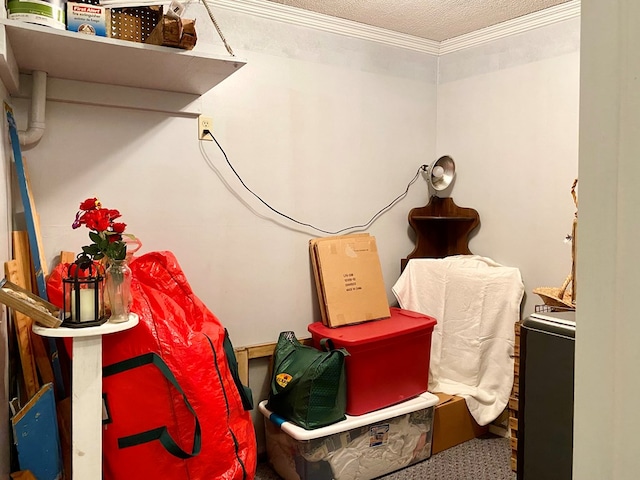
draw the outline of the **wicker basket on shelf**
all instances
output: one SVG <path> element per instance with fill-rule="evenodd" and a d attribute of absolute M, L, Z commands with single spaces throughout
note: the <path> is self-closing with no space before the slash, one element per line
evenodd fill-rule
<path fill-rule="evenodd" d="M 545 305 L 552 307 L 557 307 L 562 309 L 571 308 L 571 309 L 575 308 L 575 300 L 572 294 L 572 275 L 569 274 L 561 287 L 539 287 L 534 289 L 533 292 L 541 297 Z"/>
<path fill-rule="evenodd" d="M 576 297 L 577 291 L 575 277 L 577 229 L 578 204 L 576 190 L 578 179 L 575 179 L 572 185 L 571 192 L 576 209 L 574 216 L 570 238 L 571 242 L 571 255 L 572 265 L 570 274 L 567 277 L 561 287 L 539 287 L 534 289 L 533 292 L 541 297 L 545 305 L 551 307 L 556 307 L 560 309 L 575 309 L 576 305 Z"/>

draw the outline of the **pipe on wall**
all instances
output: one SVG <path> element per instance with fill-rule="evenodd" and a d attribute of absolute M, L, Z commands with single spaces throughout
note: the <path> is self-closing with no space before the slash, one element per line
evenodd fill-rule
<path fill-rule="evenodd" d="M 45 126 L 46 87 L 47 77 L 46 72 L 38 71 L 32 71 L 32 89 L 29 121 L 27 130 L 18 132 L 19 140 L 21 146 L 29 146 L 39 141 L 44 134 Z"/>

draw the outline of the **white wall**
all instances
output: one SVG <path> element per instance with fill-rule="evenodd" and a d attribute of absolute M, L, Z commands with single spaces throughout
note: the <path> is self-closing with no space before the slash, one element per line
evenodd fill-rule
<path fill-rule="evenodd" d="M 528 293 L 527 312 L 539 301 L 529 292 L 536 286 L 558 286 L 570 269 L 570 251 L 562 239 L 570 230 L 574 209 L 568 189 L 577 173 L 578 22 L 570 21 L 447 55 L 440 59 L 440 79 L 436 88 L 437 60 L 434 56 L 223 10 L 215 13 L 235 53 L 249 63 L 202 98 L 202 110 L 214 118 L 214 132 L 243 181 L 271 205 L 294 218 L 332 232 L 365 222 L 403 191 L 420 166 L 448 153 L 456 160 L 459 174 L 451 193 L 458 205 L 478 209 L 482 226 L 470 245 L 473 251 L 522 270 Z M 126 109 L 48 102 L 46 135 L 36 147 L 26 152 L 47 257 L 52 265 L 61 250 L 78 250 L 87 240 L 86 231 L 72 231 L 70 226 L 80 200 L 96 194 L 107 207 L 121 209 L 130 231 L 141 237 L 144 251 L 171 250 L 176 254 L 194 289 L 229 330 L 235 346 L 275 341 L 280 330 L 291 329 L 306 337 L 306 324 L 319 318 L 306 243 L 320 233 L 278 217 L 242 188 L 213 142 L 197 142 L 195 118 Z M 388 292 L 398 276 L 400 259 L 414 249 L 406 213 L 428 202 L 425 182 L 420 178 L 407 197 L 373 224 L 369 232 L 376 236 Z M 221 45 L 203 12 L 191 6 L 199 21 L 199 47 L 221 50 Z M 27 102 L 15 100 L 24 121 Z"/>
<path fill-rule="evenodd" d="M 97 195 L 107 207 L 120 209 L 129 231 L 143 240 L 143 251 L 170 250 L 176 255 L 196 293 L 228 329 L 235 347 L 276 341 L 279 331 L 294 330 L 300 337 L 310 336 L 305 327 L 320 317 L 308 254 L 308 239 L 326 235 L 277 216 L 242 187 L 214 142 L 198 142 L 195 118 L 127 109 L 47 102 L 45 135 L 38 145 L 26 152 L 47 258 L 52 266 L 61 250 L 78 250 L 88 242 L 87 231 L 70 229 L 77 207 L 84 198 Z M 404 191 L 420 166 L 435 158 L 436 56 L 222 10 L 215 15 L 236 55 L 248 64 L 200 99 L 202 111 L 213 117 L 214 133 L 241 179 L 272 207 L 300 221 L 330 232 L 365 223 Z M 395 301 L 390 290 L 400 272 L 400 259 L 414 249 L 406 217 L 411 208 L 427 203 L 427 185 L 421 177 L 402 201 L 375 221 L 368 231 L 376 237 L 390 303 Z M 192 5 L 186 15 L 198 15 L 199 48 L 220 52 L 221 43 L 203 12 Z M 251 386 L 257 401 L 265 397 L 266 365 L 253 365 Z M 27 101 L 15 100 L 25 113 Z"/>
<path fill-rule="evenodd" d="M 198 143 L 195 119 L 149 112 L 48 102 L 46 115 L 47 127 L 41 143 L 27 153 L 47 258 L 52 262 L 61 250 L 77 250 L 88 241 L 87 230 L 72 231 L 70 227 L 80 200 L 97 195 L 107 207 L 120 209 L 129 231 L 142 238 L 143 251 L 169 250 L 175 253 L 197 293 L 227 327 L 236 346 L 275 341 L 279 332 L 288 329 L 307 337 L 306 325 L 319 318 L 308 254 L 308 239 L 322 234 L 275 215 L 242 187 L 213 141 Z M 216 16 L 237 57 L 246 58 L 248 64 L 202 98 L 202 110 L 213 117 L 215 135 L 245 183 L 273 207 L 298 220 L 331 232 L 367 222 L 375 213 L 404 191 L 421 164 L 431 161 L 435 152 L 435 86 L 436 60 L 434 56 L 222 10 Z M 408 197 L 374 223 L 369 230 L 377 239 L 388 291 L 399 275 L 400 259 L 414 248 L 408 232 L 407 211 L 426 202 L 426 184 L 423 179 L 410 190 Z M 198 5 L 189 7 L 199 14 L 199 43 L 220 43 Z"/>
<path fill-rule="evenodd" d="M 582 480 L 629 480 L 637 478 L 640 467 L 637 437 L 640 425 L 636 399 L 640 394 L 639 377 L 640 361 L 637 292 L 640 285 L 637 240 L 640 235 L 638 217 L 640 195 L 637 185 L 640 178 L 640 91 L 637 52 L 640 45 L 640 5 L 634 0 L 601 1 L 582 0 L 582 48 L 580 116 L 580 178 L 583 186 L 579 230 L 578 256 L 579 300 L 577 311 L 575 401 L 574 478 Z"/>
<path fill-rule="evenodd" d="M 500 263 L 520 268 L 525 283 L 526 299 L 523 316 L 529 315 L 542 300 L 531 291 L 537 287 L 560 287 L 571 269 L 571 247 L 563 240 L 571 231 L 575 208 L 570 191 L 578 170 L 578 127 L 580 19 L 572 19 L 441 56 L 439 62 L 437 155 L 450 154 L 456 162 L 457 176 L 452 196 L 458 205 L 478 209 L 482 226 L 470 242 L 470 249 L 476 254 L 488 256 Z"/>

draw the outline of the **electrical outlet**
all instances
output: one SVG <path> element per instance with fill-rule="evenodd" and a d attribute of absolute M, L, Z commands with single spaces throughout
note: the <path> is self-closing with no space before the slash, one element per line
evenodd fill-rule
<path fill-rule="evenodd" d="M 198 120 L 198 139 L 200 140 L 213 141 L 212 136 L 204 132 L 207 131 L 213 134 L 213 127 L 212 118 L 204 115 L 199 115 Z"/>

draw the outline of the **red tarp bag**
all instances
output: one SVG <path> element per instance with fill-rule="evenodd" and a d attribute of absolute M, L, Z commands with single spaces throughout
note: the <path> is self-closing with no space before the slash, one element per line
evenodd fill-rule
<path fill-rule="evenodd" d="M 251 406 L 250 391 L 241 385 L 237 376 L 237 364 L 227 332 L 220 322 L 194 294 L 175 258 L 170 252 L 152 252 L 131 260 L 133 311 L 139 315 L 139 323 L 136 327 L 119 333 L 103 336 L 103 393 L 105 412 L 103 435 L 103 480 L 252 480 L 255 475 L 257 456 L 256 438 L 249 410 Z M 67 265 L 59 265 L 48 278 L 48 291 L 50 302 L 62 306 L 62 277 Z"/>

